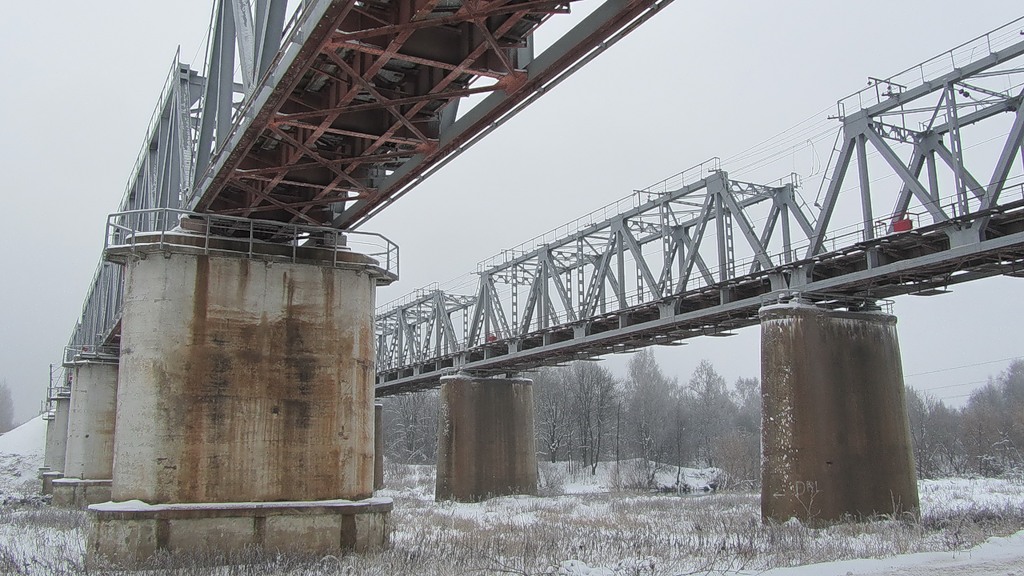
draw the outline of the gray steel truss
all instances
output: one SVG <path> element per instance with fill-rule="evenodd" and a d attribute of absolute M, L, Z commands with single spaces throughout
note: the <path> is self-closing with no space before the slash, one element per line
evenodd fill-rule
<path fill-rule="evenodd" d="M 456 296 L 431 287 L 378 310 L 377 395 L 385 395 L 436 386 L 441 375 L 458 371 L 482 374 L 507 373 L 656 344 L 680 344 L 689 337 L 727 335 L 734 328 L 755 324 L 762 303 L 801 297 L 836 307 L 863 308 L 865 303 L 902 294 L 935 294 L 956 283 L 999 274 L 1024 275 L 1024 113 L 1022 20 L 1018 20 L 886 80 L 872 80 L 870 87 L 839 102 L 840 135 L 814 205 L 803 203 L 796 176 L 768 184 L 736 181 L 713 159 L 531 242 L 505 252 L 480 266 L 477 291 Z"/>
<path fill-rule="evenodd" d="M 202 75 L 176 60 L 113 225 L 134 234 L 169 231 L 178 225 L 179 209 L 251 218 L 263 227 L 273 220 L 347 230 L 364 221 L 655 14 L 672 0 L 608 0 L 535 59 L 532 32 L 552 15 L 569 12 L 570 0 L 396 0 L 293 0 L 294 11 L 288 18 L 288 0 L 214 0 L 207 59 Z M 83 354 L 109 357 L 116 354 L 123 281 L 121 267 L 101 261 L 66 351 L 66 363 Z M 491 94 L 459 119 L 457 106 L 463 97 Z M 377 130 L 382 119 L 391 126 Z"/>
<path fill-rule="evenodd" d="M 353 0 L 310 0 L 298 8 L 289 24 L 281 28 L 278 19 L 263 15 L 276 15 L 277 0 L 250 11 L 246 0 L 219 0 L 215 15 L 194 185 L 186 202 L 189 210 L 345 228 L 357 227 L 651 17 L 672 0 L 606 0 L 541 54 L 534 55 L 534 31 L 554 15 L 568 13 L 575 0 L 384 0 L 376 3 Z M 254 46 L 268 44 L 276 37 L 281 45 L 268 69 L 261 74 L 267 56 Z M 474 94 L 486 97 L 467 111 L 460 103 Z"/>
<path fill-rule="evenodd" d="M 216 0 L 205 77 L 181 63 L 178 53 L 162 91 L 141 151 L 117 211 L 119 226 L 137 233 L 169 231 L 178 225 L 178 211 L 190 197 L 194 181 L 209 163 L 211 153 L 231 128 L 235 108 L 259 77 L 267 72 L 279 52 L 287 0 L 256 0 L 254 5 L 247 0 Z M 87 294 L 80 320 L 76 324 L 65 352 L 65 364 L 84 356 L 111 358 L 118 356 L 117 339 L 123 295 L 123 267 L 101 259 Z M 235 78 L 236 53 L 241 73 L 240 83 Z"/>
<path fill-rule="evenodd" d="M 177 55 L 159 99 L 140 153 L 119 206 L 119 212 L 126 213 L 123 224 L 141 232 L 166 231 L 177 225 L 177 220 L 167 220 L 159 209 L 175 209 L 179 207 L 193 179 L 194 136 L 199 114 L 198 104 L 204 84 L 202 78 L 187 65 L 180 63 Z M 68 363 L 81 356 L 117 357 L 117 346 L 111 341 L 118 329 L 123 293 L 123 271 L 121 266 L 100 260 L 84 303 L 81 317 L 75 326 L 65 352 L 64 362 Z"/>
<path fill-rule="evenodd" d="M 251 100 L 256 86 L 270 71 L 281 48 L 287 13 L 287 0 L 215 0 L 214 5 L 206 71 L 207 81 L 202 96 L 202 111 L 196 145 L 196 163 L 195 178 L 201 177 L 209 167 L 212 155 L 226 144 L 239 109 L 247 99 Z M 311 3 L 303 2 L 288 25 L 290 42 L 300 44 L 304 39 L 298 25 L 312 26 L 316 10 L 303 10 Z M 188 190 L 193 190 L 191 181 Z"/>

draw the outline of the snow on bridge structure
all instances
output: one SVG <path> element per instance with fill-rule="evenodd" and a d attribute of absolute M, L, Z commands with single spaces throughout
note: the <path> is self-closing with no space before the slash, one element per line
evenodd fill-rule
<path fill-rule="evenodd" d="M 438 494 L 461 499 L 536 488 L 529 381 L 487 377 L 654 343 L 668 343 L 762 321 L 766 418 L 786 425 L 766 428 L 765 516 L 777 518 L 814 513 L 817 518 L 877 511 L 880 488 L 889 513 L 894 493 L 910 511 L 917 501 L 907 435 L 894 316 L 877 313 L 880 299 L 997 274 L 1019 274 L 1024 260 L 1020 171 L 1014 164 L 1021 146 L 1020 20 L 839 102 L 842 125 L 823 199 L 814 210 L 802 201 L 794 178 L 766 184 L 735 181 L 714 161 L 636 194 L 634 202 L 487 263 L 476 294 L 423 293 L 373 315 L 375 287 L 397 280 L 397 247 L 381 236 L 354 229 L 654 14 L 669 2 L 606 0 L 542 54 L 533 54 L 532 31 L 571 6 L 567 1 L 306 0 L 288 21 L 283 0 L 216 0 L 208 66 L 201 74 L 175 62 L 120 209 L 108 219 L 104 257 L 66 352 L 67 380 L 53 389 L 71 390 L 66 461 L 82 462 L 78 477 L 52 480 L 56 498 L 71 503 L 113 499 L 90 507 L 89 553 L 132 564 L 156 551 L 204 545 L 226 550 L 252 545 L 316 551 L 383 546 L 390 501 L 372 497 L 376 462 L 373 397 L 437 386 L 447 374 Z M 976 161 L 966 143 L 979 125 L 1010 124 L 994 162 Z M 836 482 L 878 454 L 891 465 L 876 482 Z M 855 440 L 830 467 L 831 446 L 804 445 L 839 429 Z M 887 168 L 897 176 L 897 189 L 883 191 L 872 175 Z M 820 355 L 800 361 L 798 348 L 823 342 Z M 487 94 L 475 107 L 459 111 L 459 101 L 476 94 Z M 852 395 L 865 406 L 844 409 Z"/>

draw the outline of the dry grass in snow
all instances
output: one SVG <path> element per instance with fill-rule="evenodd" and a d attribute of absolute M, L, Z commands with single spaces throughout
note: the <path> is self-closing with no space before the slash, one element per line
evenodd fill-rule
<path fill-rule="evenodd" d="M 753 574 L 774 567 L 931 551 L 965 550 L 993 535 L 1005 535 L 1024 528 L 1024 486 L 1017 482 L 994 480 L 949 480 L 921 483 L 923 510 L 921 521 L 882 519 L 868 523 L 845 523 L 817 530 L 795 522 L 778 525 L 760 523 L 757 494 L 720 492 L 696 497 L 635 492 L 600 492 L 542 497 L 503 497 L 476 504 L 436 503 L 432 502 L 432 467 L 389 467 L 388 489 L 382 494 L 395 499 L 391 550 L 359 557 L 309 557 L 252 551 L 227 557 L 196 553 L 158 558 L 149 574 L 240 576 L 262 574 L 298 575 L 359 574 L 385 575 L 522 574 L 610 575 Z M 46 575 L 117 573 L 83 565 L 84 513 L 56 510 L 39 504 L 21 503 L 0 508 L 0 573 Z M 566 486 L 592 485 L 585 477 L 568 478 Z M 218 562 L 232 562 L 232 566 L 204 567 Z"/>
<path fill-rule="evenodd" d="M 559 574 L 577 576 L 620 576 L 702 574 L 756 574 L 768 568 L 922 552 L 966 550 L 992 536 L 1007 535 L 1024 528 L 1024 484 L 1021 480 L 955 479 L 921 482 L 922 514 L 920 519 L 882 519 L 865 523 L 844 523 L 816 530 L 794 521 L 780 525 L 760 522 L 758 494 L 743 492 L 701 492 L 703 486 L 715 481 L 715 470 L 655 469 L 655 485 L 662 488 L 687 484 L 697 495 L 621 490 L 628 482 L 630 468 L 603 464 L 593 476 L 588 469 L 569 471 L 565 464 L 541 466 L 544 497 L 502 497 L 475 504 L 433 503 L 434 467 L 388 465 L 385 495 L 395 499 L 391 549 L 363 556 L 315 557 L 250 550 L 228 556 L 198 550 L 156 558 L 147 574 L 242 576 L 270 574 L 295 576 L 366 575 Z M 58 576 L 123 573 L 84 563 L 85 516 L 84 512 L 54 509 L 27 493 L 39 485 L 29 481 L 42 460 L 34 450 L 6 449 L 4 441 L 25 444 L 21 435 L 0 438 L 0 467 L 11 480 L 0 485 L 0 574 Z"/>

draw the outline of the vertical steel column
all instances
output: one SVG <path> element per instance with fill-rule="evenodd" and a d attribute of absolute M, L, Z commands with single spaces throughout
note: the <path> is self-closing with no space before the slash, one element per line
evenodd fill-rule
<path fill-rule="evenodd" d="M 873 240 L 875 236 L 873 225 L 874 221 L 870 188 L 870 181 L 868 169 L 866 146 L 866 136 L 862 133 L 856 137 L 859 177 L 863 223 L 863 240 L 868 241 Z M 871 268 L 877 266 L 877 252 L 872 248 L 867 250 L 867 266 Z"/>
<path fill-rule="evenodd" d="M 946 111 L 948 119 L 950 146 L 954 161 L 953 167 L 955 187 L 957 198 L 958 215 L 964 215 L 970 213 L 969 200 L 966 188 L 963 170 L 963 163 L 962 144 L 960 136 L 960 130 L 959 119 L 956 101 L 956 91 L 952 82 L 946 85 L 945 94 Z"/>

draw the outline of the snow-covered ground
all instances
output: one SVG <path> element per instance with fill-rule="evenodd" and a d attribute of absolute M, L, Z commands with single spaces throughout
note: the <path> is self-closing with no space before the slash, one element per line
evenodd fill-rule
<path fill-rule="evenodd" d="M 948 479 L 924 480 L 919 483 L 919 490 L 924 514 L 940 517 L 953 516 L 979 508 L 997 510 L 1007 507 L 1024 506 L 1024 479 L 1009 480 L 1005 479 L 971 478 L 946 478 Z"/>
<path fill-rule="evenodd" d="M 250 556 L 241 573 L 228 568 L 186 570 L 198 574 L 279 574 L 319 576 L 330 574 L 554 574 L 568 576 L 617 576 L 711 574 L 794 576 L 899 575 L 1024 576 L 1024 505 L 1024 484 L 1021 480 L 950 479 L 921 482 L 922 515 L 919 523 L 890 520 L 815 529 L 796 522 L 766 526 L 759 521 L 758 495 L 744 492 L 704 492 L 717 481 L 719 471 L 651 467 L 635 461 L 599 465 L 596 470 L 563 464 L 541 464 L 542 497 L 502 497 L 475 504 L 433 502 L 434 467 L 387 465 L 387 488 L 378 495 L 395 498 L 391 550 L 357 557 L 315 559 Z M 81 512 L 56 509 L 24 498 L 39 489 L 38 469 L 41 464 L 46 423 L 40 417 L 0 437 L 0 498 L 8 502 L 0 507 L 0 574 L 88 574 L 83 563 L 85 514 Z M 623 489 L 653 476 L 652 490 Z"/>
<path fill-rule="evenodd" d="M 946 576 L 1024 576 L 1024 530 L 1008 537 L 992 537 L 979 546 L 958 553 L 934 552 L 901 555 L 882 559 L 864 559 L 812 564 L 797 567 L 773 569 L 765 571 L 738 570 L 732 573 L 738 576 Z M 567 576 L 617 576 L 640 573 L 632 571 L 627 572 L 622 565 L 609 568 L 601 567 L 593 568 L 578 560 L 570 560 L 553 567 L 546 573 Z"/>
<path fill-rule="evenodd" d="M 40 489 L 39 470 L 43 462 L 46 423 L 40 415 L 15 429 L 0 435 L 0 501 L 21 498 L 37 494 Z"/>
<path fill-rule="evenodd" d="M 541 489 L 549 493 L 574 494 L 601 493 L 615 492 L 642 486 L 661 492 L 694 493 L 707 492 L 717 487 L 722 472 L 715 468 L 699 469 L 683 468 L 646 462 L 636 458 L 619 462 L 599 462 L 593 472 L 587 467 L 574 466 L 571 470 L 568 462 L 559 462 L 555 463 L 543 462 L 539 464 Z"/>
<path fill-rule="evenodd" d="M 1024 530 L 1007 537 L 992 537 L 982 544 L 961 552 L 930 552 L 902 555 L 881 559 L 861 559 L 809 565 L 799 567 L 778 569 L 761 572 L 761 576 L 873 576 L 890 575 L 915 576 L 1024 576 Z"/>

